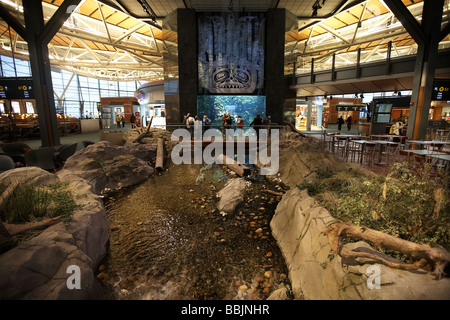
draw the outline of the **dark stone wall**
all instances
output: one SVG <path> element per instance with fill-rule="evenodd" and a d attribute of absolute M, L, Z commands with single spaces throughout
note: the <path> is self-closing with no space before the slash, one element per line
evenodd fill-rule
<path fill-rule="evenodd" d="M 266 107 L 266 113 L 271 116 L 272 123 L 281 123 L 282 119 L 282 113 L 284 101 L 285 86 L 284 75 L 284 55 L 285 37 L 286 9 L 270 9 L 267 14 L 266 43 L 265 79 Z"/>
<path fill-rule="evenodd" d="M 195 115 L 197 111 L 197 45 L 197 27 L 195 10 L 191 9 L 178 9 L 178 15 L 177 19 L 178 29 L 178 52 L 179 74 L 180 120 L 183 121 L 183 116 L 188 113 Z"/>
<path fill-rule="evenodd" d="M 167 28 L 178 32 L 178 67 L 179 75 L 177 92 L 165 92 L 166 114 L 171 117 L 167 119 L 168 123 L 181 123 L 185 114 L 190 113 L 195 115 L 197 111 L 198 74 L 197 55 L 197 24 L 195 10 L 191 9 L 177 9 L 166 22 Z M 273 123 L 282 123 L 283 109 L 287 82 L 284 78 L 284 53 L 286 21 L 286 9 L 270 9 L 267 14 L 266 29 L 266 39 L 265 84 L 266 106 L 266 114 L 270 115 Z"/>

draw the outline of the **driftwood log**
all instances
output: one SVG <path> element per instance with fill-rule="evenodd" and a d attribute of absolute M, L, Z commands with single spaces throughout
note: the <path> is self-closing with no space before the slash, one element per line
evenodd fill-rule
<path fill-rule="evenodd" d="M 13 236 L 27 232 L 33 230 L 37 230 L 45 228 L 60 222 L 61 221 L 61 217 L 59 216 L 57 217 L 40 221 L 36 222 L 32 222 L 23 224 L 7 224 L 5 223 L 4 225 L 6 229 L 11 236 Z"/>
<path fill-rule="evenodd" d="M 441 279 L 445 274 L 445 269 L 450 262 L 450 253 L 442 247 L 432 247 L 415 243 L 392 236 L 380 231 L 377 231 L 366 227 L 354 225 L 350 223 L 335 223 L 322 233 L 327 235 L 330 246 L 333 251 L 344 258 L 357 258 L 359 257 L 372 259 L 380 263 L 390 267 L 405 270 L 416 270 L 420 268 L 426 269 L 436 276 L 437 279 Z M 357 238 L 372 242 L 376 248 L 390 248 L 406 255 L 415 262 L 411 263 L 393 262 L 382 257 L 375 252 L 371 253 L 367 252 L 357 252 L 344 247 L 342 241 L 345 238 Z"/>
<path fill-rule="evenodd" d="M 226 166 L 233 171 L 240 177 L 247 176 L 251 174 L 251 169 L 239 163 L 233 159 L 230 158 L 223 154 L 220 154 L 217 158 L 217 163 L 222 164 Z"/>
<path fill-rule="evenodd" d="M 158 171 L 162 171 L 164 167 L 164 141 L 162 138 L 158 138 L 157 143 L 157 151 L 156 158 L 155 169 Z"/>
<path fill-rule="evenodd" d="M 279 192 L 278 192 L 270 190 L 263 190 L 261 191 L 267 193 L 277 196 L 283 196 L 284 194 L 285 193 Z"/>
<path fill-rule="evenodd" d="M 134 143 L 140 142 L 140 141 L 149 131 L 152 123 L 153 117 L 154 116 L 152 116 L 148 125 L 145 130 L 143 127 L 137 127 L 137 129 L 140 134 L 133 140 L 133 144 Z"/>

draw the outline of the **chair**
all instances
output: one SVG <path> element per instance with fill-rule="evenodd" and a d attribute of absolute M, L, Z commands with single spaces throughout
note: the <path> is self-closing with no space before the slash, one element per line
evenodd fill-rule
<path fill-rule="evenodd" d="M 85 140 L 83 140 L 82 143 L 84 148 L 85 148 L 89 145 L 94 144 L 94 142 Z"/>
<path fill-rule="evenodd" d="M 33 149 L 27 144 L 19 142 L 9 142 L 2 145 L 2 148 L 5 154 L 11 157 L 15 163 L 19 162 L 25 165 L 24 154 L 29 151 Z"/>
<path fill-rule="evenodd" d="M 374 157 L 377 152 L 377 146 L 379 146 L 380 145 L 374 142 L 366 142 L 364 145 L 364 147 L 361 153 L 361 163 L 364 163 L 365 160 L 367 164 L 374 164 Z"/>
<path fill-rule="evenodd" d="M 54 156 L 55 150 L 51 147 L 44 147 L 39 149 L 35 149 L 27 152 L 24 156 L 26 166 L 36 166 L 48 171 L 55 170 Z"/>
<path fill-rule="evenodd" d="M 397 161 L 400 154 L 400 143 L 397 143 L 393 144 L 386 144 L 384 147 L 384 151 L 381 151 L 380 153 L 380 157 L 381 159 L 384 155 L 386 158 L 386 165 L 389 166 L 390 161 L 389 161 L 391 157 L 395 163 L 395 161 Z"/>
<path fill-rule="evenodd" d="M 6 155 L 0 155 L 0 172 L 3 172 L 15 168 L 15 164 L 13 160 L 10 156 Z"/>
<path fill-rule="evenodd" d="M 77 143 L 71 143 L 73 144 L 68 144 L 60 146 L 54 154 L 54 160 L 57 166 L 59 166 L 63 165 L 66 160 L 76 152 L 77 147 Z"/>
<path fill-rule="evenodd" d="M 347 139 L 343 137 L 339 137 L 339 135 L 336 135 L 335 137 L 335 141 L 333 147 L 334 150 L 336 154 L 340 155 L 345 158 L 345 154 Z"/>
<path fill-rule="evenodd" d="M 349 142 L 348 150 L 347 151 L 350 157 L 350 161 L 353 162 L 358 162 L 360 161 L 362 152 L 364 148 L 363 144 L 353 142 L 351 139 Z"/>

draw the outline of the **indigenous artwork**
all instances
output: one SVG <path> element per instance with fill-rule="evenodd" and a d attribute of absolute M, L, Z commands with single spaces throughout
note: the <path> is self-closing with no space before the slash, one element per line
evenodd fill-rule
<path fill-rule="evenodd" d="M 264 80 L 265 17 L 265 13 L 202 13 L 198 14 L 198 62 L 199 94 L 248 94 L 259 95 L 263 94 Z"/>

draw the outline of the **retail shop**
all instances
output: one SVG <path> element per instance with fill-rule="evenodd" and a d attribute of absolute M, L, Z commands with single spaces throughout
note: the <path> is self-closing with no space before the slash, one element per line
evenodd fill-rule
<path fill-rule="evenodd" d="M 141 124 L 145 126 L 149 124 L 151 119 L 152 128 L 153 127 L 165 128 L 166 122 L 166 114 L 164 96 L 164 81 L 157 81 L 153 82 L 150 82 L 143 85 L 138 88 L 135 93 L 135 97 L 140 105 L 135 107 L 139 108 L 139 112 L 135 110 L 137 120 L 140 117 Z"/>

